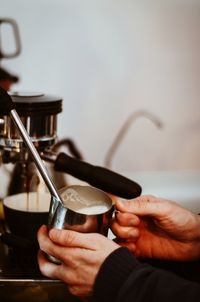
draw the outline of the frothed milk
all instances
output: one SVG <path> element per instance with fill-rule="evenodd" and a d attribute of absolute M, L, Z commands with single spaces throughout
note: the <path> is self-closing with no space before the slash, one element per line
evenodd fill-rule
<path fill-rule="evenodd" d="M 92 215 L 101 214 L 107 212 L 110 208 L 110 206 L 105 198 L 102 197 L 102 193 L 96 189 L 91 188 L 91 190 L 86 190 L 84 186 L 79 186 L 78 188 L 74 188 L 70 187 L 64 190 L 61 194 L 61 196 L 65 206 L 70 209 L 76 212 L 81 214 Z"/>
<path fill-rule="evenodd" d="M 52 199 L 52 201 L 55 201 L 57 206 L 53 218 L 49 219 L 49 227 L 52 228 L 64 229 L 71 230 L 84 233 L 99 233 L 105 236 L 107 236 L 110 223 L 110 219 L 112 218 L 113 208 L 112 199 L 103 191 L 90 186 L 72 185 L 64 188 L 59 191 L 62 202 L 58 204 L 56 200 Z M 47 255 L 50 260 L 58 264 L 60 263 L 58 259 L 49 255 Z"/>

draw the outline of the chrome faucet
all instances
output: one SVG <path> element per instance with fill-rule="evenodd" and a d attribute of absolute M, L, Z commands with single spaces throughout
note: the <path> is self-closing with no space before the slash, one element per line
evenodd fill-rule
<path fill-rule="evenodd" d="M 154 125 L 159 128 L 162 128 L 163 124 L 155 115 L 147 111 L 143 110 L 139 110 L 134 112 L 127 118 L 125 122 L 120 129 L 111 145 L 106 154 L 104 162 L 105 167 L 111 168 L 111 165 L 113 157 L 116 152 L 117 149 L 128 130 L 132 124 L 132 123 L 136 121 L 136 119 L 140 117 L 144 117 L 148 119 L 153 122 Z"/>

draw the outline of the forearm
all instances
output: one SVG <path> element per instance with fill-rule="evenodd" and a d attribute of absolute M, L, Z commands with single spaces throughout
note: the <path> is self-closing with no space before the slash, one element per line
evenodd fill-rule
<path fill-rule="evenodd" d="M 154 268 L 149 265 L 139 263 L 126 249 L 118 249 L 106 259 L 97 277 L 94 289 L 94 301 L 116 302 L 120 301 L 127 302 L 140 302 L 153 301 L 160 301 L 164 302 L 167 301 L 174 302 L 180 300 L 183 302 L 187 302 L 200 301 L 200 285 L 181 278 L 173 274 Z"/>

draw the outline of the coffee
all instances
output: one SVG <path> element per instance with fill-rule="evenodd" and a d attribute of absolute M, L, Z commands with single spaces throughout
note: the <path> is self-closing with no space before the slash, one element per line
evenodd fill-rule
<path fill-rule="evenodd" d="M 29 195 L 29 199 L 28 210 L 27 207 L 27 193 L 22 193 L 6 197 L 3 202 L 6 223 L 11 233 L 18 236 L 30 239 L 36 239 L 36 235 L 39 228 L 42 224 L 47 224 L 48 220 L 48 214 L 50 202 L 50 193 L 44 193 L 30 192 Z M 38 200 L 40 201 L 38 204 Z"/>

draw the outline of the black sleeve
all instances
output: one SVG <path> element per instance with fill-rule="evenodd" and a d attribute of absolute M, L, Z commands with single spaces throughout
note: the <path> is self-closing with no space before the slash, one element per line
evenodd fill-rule
<path fill-rule="evenodd" d="M 184 302 L 195 302 L 200 301 L 200 286 L 198 283 L 192 282 L 166 271 L 156 268 L 144 263 L 140 263 L 126 248 L 119 248 L 109 255 L 102 265 L 96 279 L 93 294 L 93 301 L 98 302 L 147 302 L 145 301 L 152 302 L 175 302 L 179 301 Z"/>

